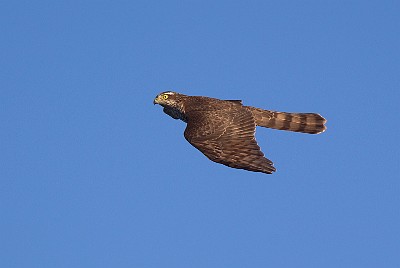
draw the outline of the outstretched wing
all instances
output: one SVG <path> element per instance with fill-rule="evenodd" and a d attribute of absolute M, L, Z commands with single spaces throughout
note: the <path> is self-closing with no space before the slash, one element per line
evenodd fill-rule
<path fill-rule="evenodd" d="M 229 167 L 270 174 L 276 170 L 273 166 L 273 164 L 269 159 L 265 158 L 258 145 L 254 136 L 256 124 L 250 111 L 241 107 L 236 106 L 227 109 L 208 111 L 196 111 L 188 114 L 188 123 L 184 135 L 187 141 L 199 150 L 211 160 L 215 162 L 223 164 Z"/>

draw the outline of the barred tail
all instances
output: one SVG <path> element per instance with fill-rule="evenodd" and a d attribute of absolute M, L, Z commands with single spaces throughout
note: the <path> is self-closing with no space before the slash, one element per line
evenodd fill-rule
<path fill-rule="evenodd" d="M 315 113 L 293 113 L 279 112 L 260 109 L 259 108 L 249 107 L 255 119 L 257 126 L 259 126 L 276 129 L 283 130 L 313 134 L 317 134 L 325 131 L 326 128 L 325 124 L 327 120 L 320 115 Z"/>

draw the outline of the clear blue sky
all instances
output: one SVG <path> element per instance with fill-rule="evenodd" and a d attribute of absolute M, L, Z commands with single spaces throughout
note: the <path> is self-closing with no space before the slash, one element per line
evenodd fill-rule
<path fill-rule="evenodd" d="M 3 1 L 0 5 L 0 210 L 0 267 L 351 267 L 400 267 L 400 156 L 399 152 L 400 56 L 400 5 L 398 1 L 60 1 Z M 160 107 L 152 105 L 153 97 L 167 89 L 190 95 L 203 95 L 226 99 L 242 99 L 245 104 L 275 110 L 295 112 L 317 112 L 328 118 L 328 131 L 320 135 L 309 135 L 257 128 L 257 139 L 267 157 L 273 160 L 278 171 L 272 175 L 235 170 L 210 161 L 183 139 L 184 123 L 166 116 Z"/>

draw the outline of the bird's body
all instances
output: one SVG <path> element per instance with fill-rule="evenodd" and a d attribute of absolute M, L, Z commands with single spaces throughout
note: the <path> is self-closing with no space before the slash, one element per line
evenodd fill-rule
<path fill-rule="evenodd" d="M 269 174 L 275 171 L 272 161 L 264 157 L 255 139 L 255 130 L 256 126 L 313 134 L 321 133 L 326 129 L 325 125 L 326 121 L 323 117 L 318 114 L 312 113 L 288 113 L 265 110 L 249 106 L 244 106 L 240 100 L 223 100 L 200 96 L 188 96 L 174 92 L 168 91 L 159 94 L 154 100 L 154 104 L 159 104 L 164 107 L 164 112 L 175 119 L 180 119 L 188 124 L 184 133 L 186 140 L 199 150 L 211 160 L 215 162 L 223 164 L 230 167 L 265 173 Z"/>

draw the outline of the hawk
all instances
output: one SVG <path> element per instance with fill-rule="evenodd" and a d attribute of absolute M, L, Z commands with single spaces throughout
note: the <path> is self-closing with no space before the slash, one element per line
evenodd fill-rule
<path fill-rule="evenodd" d="M 175 119 L 180 119 L 188 124 L 184 132 L 185 139 L 212 161 L 234 168 L 269 174 L 276 171 L 272 161 L 264 157 L 255 139 L 255 132 L 256 126 L 298 132 L 313 134 L 317 134 L 326 130 L 325 124 L 326 120 L 321 115 L 314 113 L 291 113 L 272 111 L 243 105 L 241 100 L 222 100 L 214 98 L 199 96 L 189 96 L 171 91 L 167 91 L 157 95 L 153 102 L 162 106 L 165 113 Z"/>

